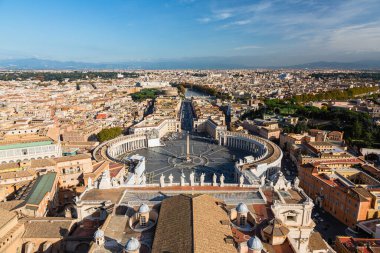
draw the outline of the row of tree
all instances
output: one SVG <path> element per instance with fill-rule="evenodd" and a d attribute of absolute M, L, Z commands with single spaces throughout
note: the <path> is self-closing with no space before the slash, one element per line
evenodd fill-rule
<path fill-rule="evenodd" d="M 313 94 L 305 94 L 293 96 L 292 101 L 297 102 L 323 101 L 324 100 L 345 100 L 357 97 L 357 96 L 374 92 L 377 92 L 379 89 L 378 85 L 374 87 L 359 87 L 349 88 L 345 90 L 334 89 L 334 90 L 329 91 L 321 93 Z"/>
<path fill-rule="evenodd" d="M 52 81 L 56 80 L 57 81 L 62 82 L 66 79 L 69 79 L 69 81 L 81 80 L 89 78 L 90 79 L 96 78 L 109 79 L 116 79 L 118 72 L 97 72 L 99 71 L 85 72 L 74 71 L 72 72 L 20 72 L 4 73 L 0 73 L 0 80 L 6 81 L 15 80 L 33 80 L 48 81 Z M 134 72 L 123 73 L 124 77 L 131 78 L 135 78 L 139 77 L 139 74 Z"/>
<path fill-rule="evenodd" d="M 243 119 L 247 118 L 251 119 L 260 118 L 265 114 L 272 114 L 289 115 L 286 111 L 292 111 L 290 115 L 299 117 L 302 121 L 295 126 L 288 126 L 284 128 L 284 132 L 292 132 L 299 133 L 305 131 L 309 128 L 319 128 L 325 130 L 336 131 L 344 131 L 344 137 L 348 143 L 361 147 L 380 147 L 380 126 L 377 126 L 372 119 L 369 114 L 345 109 L 336 109 L 325 107 L 319 108 L 312 106 L 306 106 L 288 101 L 275 99 L 265 101 L 265 106 L 261 106 L 259 110 L 249 112 L 243 115 Z M 318 121 L 327 123 L 322 126 L 314 124 L 314 122 Z M 305 123 L 304 119 L 309 119 L 309 124 Z"/>
<path fill-rule="evenodd" d="M 366 79 L 376 81 L 380 80 L 380 72 L 354 72 L 350 73 L 314 73 L 310 75 L 311 77 L 325 79 L 338 79 L 336 78 L 345 79 Z"/>
<path fill-rule="evenodd" d="M 142 89 L 142 90 L 136 93 L 131 94 L 132 99 L 135 101 L 142 101 L 148 99 L 154 99 L 163 92 L 157 89 Z"/>
<path fill-rule="evenodd" d="M 231 99 L 231 96 L 227 93 L 220 92 L 215 89 L 215 88 L 205 85 L 201 85 L 195 84 L 186 83 L 184 84 L 183 84 L 185 88 L 194 89 L 192 90 L 198 91 L 223 100 L 227 100 Z"/>
<path fill-rule="evenodd" d="M 175 87 L 177 87 L 178 91 L 179 94 L 184 95 L 185 95 L 186 89 L 184 85 L 182 84 L 177 84 L 179 85 L 174 84 Z"/>

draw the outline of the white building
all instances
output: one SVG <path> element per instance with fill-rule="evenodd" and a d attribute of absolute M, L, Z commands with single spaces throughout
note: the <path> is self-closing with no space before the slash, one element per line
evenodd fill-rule
<path fill-rule="evenodd" d="M 130 128 L 130 133 L 133 134 L 146 134 L 151 136 L 150 140 L 151 139 L 155 139 L 160 138 L 164 136 L 168 133 L 175 132 L 180 132 L 181 130 L 181 121 L 176 119 L 163 119 L 159 120 L 151 119 L 146 119 L 141 122 L 135 125 Z M 154 138 L 153 135 L 157 135 Z M 152 144 L 153 146 L 153 141 Z"/>
<path fill-rule="evenodd" d="M 47 137 L 41 137 L 37 136 L 37 138 L 7 140 L 0 141 L 0 163 L 19 162 L 28 160 L 49 158 L 60 157 L 62 156 L 61 144 Z"/>
<path fill-rule="evenodd" d="M 136 83 L 137 88 L 138 87 L 145 88 L 157 88 L 170 87 L 170 83 L 169 82 L 153 81 L 148 81 L 146 82 L 140 82 Z"/>

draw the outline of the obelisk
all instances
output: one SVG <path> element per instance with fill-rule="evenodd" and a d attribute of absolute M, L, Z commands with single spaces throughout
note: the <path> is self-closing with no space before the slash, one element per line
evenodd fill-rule
<path fill-rule="evenodd" d="M 186 157 L 186 161 L 189 162 L 191 161 L 190 155 L 190 151 L 189 138 L 189 132 L 187 132 L 187 144 Z"/>

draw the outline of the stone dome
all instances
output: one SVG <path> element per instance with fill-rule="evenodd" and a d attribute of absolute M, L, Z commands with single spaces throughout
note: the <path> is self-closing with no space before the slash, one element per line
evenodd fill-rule
<path fill-rule="evenodd" d="M 138 210 L 139 213 L 146 213 L 150 212 L 150 209 L 147 204 L 145 204 L 145 203 L 141 205 Z"/>
<path fill-rule="evenodd" d="M 242 203 L 239 203 L 236 208 L 236 211 L 239 213 L 248 213 L 248 206 L 247 208 L 246 204 Z"/>
<path fill-rule="evenodd" d="M 95 232 L 94 237 L 95 238 L 100 238 L 104 237 L 104 231 L 103 231 L 100 229 L 99 229 Z"/>
<path fill-rule="evenodd" d="M 253 237 L 252 237 L 248 240 L 247 245 L 250 250 L 254 250 L 259 251 L 263 249 L 263 246 L 260 239 L 256 236 L 255 236 Z"/>
<path fill-rule="evenodd" d="M 136 238 L 132 237 L 127 241 L 127 242 L 125 246 L 126 253 L 127 252 L 132 252 L 137 251 L 140 247 L 141 246 L 139 241 Z"/>

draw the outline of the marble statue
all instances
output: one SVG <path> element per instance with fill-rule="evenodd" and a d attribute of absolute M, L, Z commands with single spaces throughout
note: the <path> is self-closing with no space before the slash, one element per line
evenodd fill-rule
<path fill-rule="evenodd" d="M 205 175 L 203 172 L 200 177 L 200 185 L 203 186 L 204 186 Z"/>
<path fill-rule="evenodd" d="M 242 187 L 243 187 L 244 183 L 244 176 L 245 175 L 241 174 L 239 180 L 239 186 Z"/>
<path fill-rule="evenodd" d="M 279 171 L 278 174 L 278 178 L 275 184 L 274 185 L 274 189 L 277 190 L 288 190 L 290 188 L 290 184 L 288 183 L 291 183 L 287 181 L 285 177 L 281 171 Z"/>
<path fill-rule="evenodd" d="M 119 183 L 121 186 L 124 185 L 124 176 L 121 176 L 119 182 Z"/>
<path fill-rule="evenodd" d="M 93 185 L 92 184 L 92 178 L 90 177 L 89 176 L 88 181 L 87 188 L 90 189 L 92 189 Z"/>
<path fill-rule="evenodd" d="M 294 180 L 294 188 L 298 189 L 299 187 L 299 185 L 300 181 L 298 177 L 297 176 Z"/>
<path fill-rule="evenodd" d="M 217 177 L 215 173 L 213 175 L 213 186 L 216 186 L 217 184 Z"/>
<path fill-rule="evenodd" d="M 220 179 L 220 186 L 223 187 L 224 187 L 224 182 L 225 178 L 223 174 L 221 174 Z"/>
<path fill-rule="evenodd" d="M 102 174 L 101 178 L 99 182 L 99 189 L 107 189 L 112 188 L 112 184 L 109 170 L 107 168 L 106 170 L 102 172 Z"/>
<path fill-rule="evenodd" d="M 181 186 L 185 186 L 185 173 L 184 175 L 183 170 L 181 176 L 180 180 L 180 184 Z"/>
<path fill-rule="evenodd" d="M 114 187 L 118 186 L 119 184 L 118 180 L 116 178 L 112 178 L 111 181 L 111 185 Z"/>
<path fill-rule="evenodd" d="M 136 172 L 134 175 L 134 183 L 137 184 L 139 183 L 138 176 L 138 175 Z"/>
<path fill-rule="evenodd" d="M 142 184 L 145 185 L 146 183 L 146 179 L 147 181 L 145 173 L 143 173 L 142 178 Z"/>
<path fill-rule="evenodd" d="M 161 173 L 160 180 L 160 187 L 165 187 L 165 176 L 162 174 Z"/>
<path fill-rule="evenodd" d="M 191 172 L 189 178 L 190 176 L 190 185 L 193 186 L 194 186 L 194 171 Z"/>
<path fill-rule="evenodd" d="M 169 185 L 172 186 L 173 185 L 173 181 L 174 177 L 173 177 L 172 173 L 171 173 L 168 178 L 169 178 Z"/>
<path fill-rule="evenodd" d="M 260 179 L 260 185 L 262 188 L 265 184 L 265 182 L 266 178 L 264 174 Z"/>

